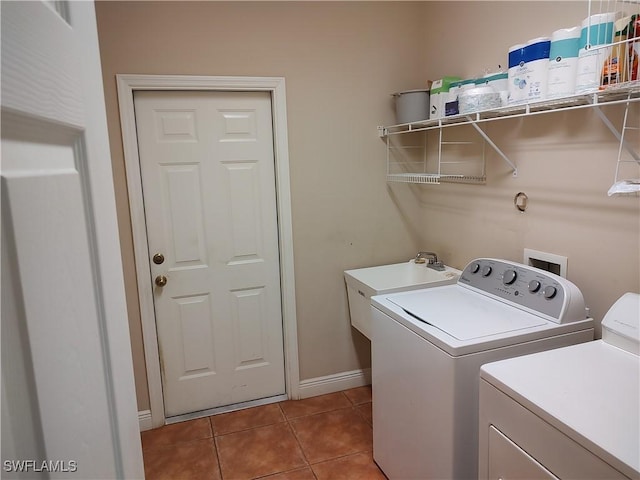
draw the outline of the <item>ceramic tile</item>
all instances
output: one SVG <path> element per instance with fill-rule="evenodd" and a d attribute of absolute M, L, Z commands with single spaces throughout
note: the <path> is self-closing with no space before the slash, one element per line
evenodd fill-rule
<path fill-rule="evenodd" d="M 284 422 L 285 419 L 278 404 L 272 404 L 216 415 L 210 417 L 213 430 L 215 436 L 223 435 L 256 427 L 269 425 Z"/>
<path fill-rule="evenodd" d="M 212 438 L 185 443 L 157 446 L 145 449 L 143 453 L 145 474 L 146 480 L 221 480 L 218 462 Z"/>
<path fill-rule="evenodd" d="M 155 429 L 142 432 L 141 437 L 143 449 L 149 448 L 162 445 L 174 445 L 180 443 L 189 442 L 200 439 L 211 438 L 212 434 L 210 423 L 208 418 L 197 419 L 168 425 Z"/>
<path fill-rule="evenodd" d="M 374 424 L 373 423 L 372 414 L 372 404 L 370 401 L 369 403 L 365 403 L 361 405 L 355 406 L 354 408 L 357 413 L 361 415 L 361 417 L 370 425 Z"/>
<path fill-rule="evenodd" d="M 261 480 L 316 480 L 316 477 L 312 471 L 310 467 L 305 467 L 307 468 L 287 472 L 279 473 L 274 475 L 270 475 L 266 477 L 263 476 Z"/>
<path fill-rule="evenodd" d="M 370 385 L 346 390 L 343 392 L 351 402 L 353 405 L 358 405 L 372 401 L 372 389 Z"/>
<path fill-rule="evenodd" d="M 372 429 L 352 407 L 319 414 L 303 417 L 290 421 L 296 435 L 306 457 L 310 463 L 314 463 L 354 453 L 372 450 Z"/>
<path fill-rule="evenodd" d="M 215 437 L 223 478 L 237 480 L 254 478 L 267 475 L 296 469 L 308 465 L 288 423 L 279 423 L 274 425 L 257 428 Z"/>
<path fill-rule="evenodd" d="M 323 462 L 312 465 L 312 468 L 318 480 L 385 480 L 386 476 L 381 471 L 374 461 L 371 453 L 364 452 Z"/>
<path fill-rule="evenodd" d="M 142 438 L 146 477 L 150 479 L 190 479 L 235 480 L 259 478 L 266 480 L 313 480 L 318 479 L 373 480 L 385 478 L 372 460 L 371 387 L 359 387 L 341 392 L 295 401 L 287 401 L 170 425 L 142 433 Z"/>
<path fill-rule="evenodd" d="M 285 401 L 280 404 L 285 415 L 289 419 L 325 412 L 351 406 L 349 401 L 342 392 L 337 392 L 330 394 L 323 395 L 300 400 L 289 400 Z"/>

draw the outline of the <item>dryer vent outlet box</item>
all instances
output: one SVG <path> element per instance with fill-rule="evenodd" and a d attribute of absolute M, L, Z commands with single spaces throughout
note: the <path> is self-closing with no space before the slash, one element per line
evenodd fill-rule
<path fill-rule="evenodd" d="M 567 273 L 567 263 L 568 261 L 567 257 L 525 248 L 524 253 L 523 263 L 555 274 L 560 276 L 566 279 Z"/>

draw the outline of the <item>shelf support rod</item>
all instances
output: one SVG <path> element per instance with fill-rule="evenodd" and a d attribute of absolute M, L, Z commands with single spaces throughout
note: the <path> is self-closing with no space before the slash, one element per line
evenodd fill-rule
<path fill-rule="evenodd" d="M 441 175 L 442 157 L 443 131 L 442 126 L 439 130 L 438 152 L 438 176 L 440 176 Z"/>
<path fill-rule="evenodd" d="M 471 120 L 471 124 L 478 132 L 483 138 L 503 159 L 513 170 L 513 176 L 517 178 L 517 169 L 516 165 L 509 160 L 509 159 L 500 149 L 489 137 L 477 124 L 477 123 Z"/>
<path fill-rule="evenodd" d="M 600 106 L 594 106 L 595 110 L 598 115 L 604 124 L 605 124 L 620 143 L 621 147 L 623 147 L 633 158 L 636 162 L 640 164 L 640 156 L 623 138 L 621 134 L 612 123 L 606 115 L 601 110 Z M 626 122 L 626 114 L 629 107 L 629 103 L 626 104 L 627 111 L 625 111 L 625 124 Z"/>

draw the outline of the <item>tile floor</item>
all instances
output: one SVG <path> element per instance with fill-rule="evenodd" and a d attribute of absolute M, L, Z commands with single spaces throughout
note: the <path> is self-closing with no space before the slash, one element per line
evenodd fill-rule
<path fill-rule="evenodd" d="M 146 479 L 151 480 L 161 479 L 228 480 L 255 479 L 282 480 L 382 480 L 386 478 L 374 462 L 372 456 L 372 431 L 371 386 L 366 386 L 297 401 L 286 401 L 169 425 L 141 433 Z"/>

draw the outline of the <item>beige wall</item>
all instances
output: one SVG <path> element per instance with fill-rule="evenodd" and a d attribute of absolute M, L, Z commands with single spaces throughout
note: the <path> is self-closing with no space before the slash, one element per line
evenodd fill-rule
<path fill-rule="evenodd" d="M 620 293 L 640 290 L 640 214 L 638 198 L 607 198 L 606 192 L 613 180 L 617 145 L 592 112 L 557 113 L 534 119 L 501 121 L 487 127 L 498 143 L 519 164 L 519 176 L 513 179 L 505 163 L 489 151 L 487 186 L 450 185 L 424 186 L 385 183 L 385 145 L 376 133 L 376 125 L 394 123 L 391 92 L 423 87 L 425 79 L 448 74 L 471 76 L 505 62 L 507 47 L 581 21 L 586 14 L 584 2 L 256 2 L 106 2 L 96 5 L 135 368 L 139 410 L 148 409 L 139 311 L 115 82 L 117 73 L 277 76 L 286 78 L 299 351 L 301 380 L 370 366 L 368 342 L 350 328 L 342 270 L 405 260 L 421 248 L 439 251 L 445 262 L 460 268 L 473 258 L 486 255 L 521 261 L 524 246 L 569 256 L 569 277 L 582 288 L 594 315 L 599 319 Z M 523 190 L 530 198 L 530 208 L 522 215 L 513 208 L 513 196 Z"/>

